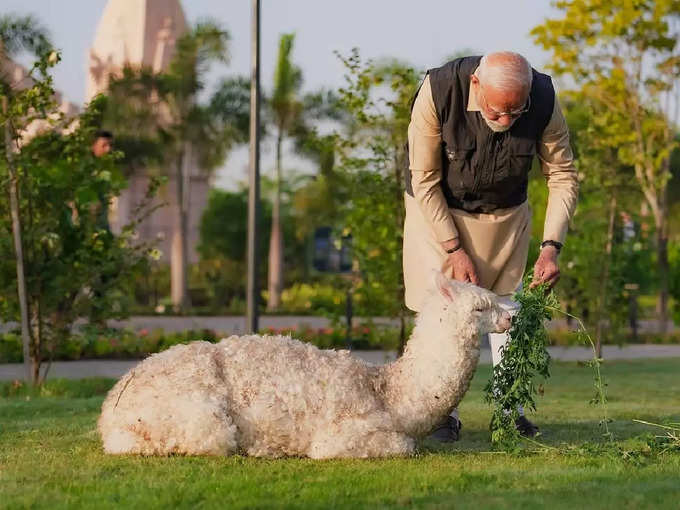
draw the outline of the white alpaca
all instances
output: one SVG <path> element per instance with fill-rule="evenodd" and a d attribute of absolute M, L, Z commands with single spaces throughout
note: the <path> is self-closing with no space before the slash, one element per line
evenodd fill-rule
<path fill-rule="evenodd" d="M 510 315 L 497 305 L 494 294 L 473 285 L 451 281 L 437 271 L 434 285 L 419 315 L 403 356 L 391 364 L 379 367 L 354 358 L 346 351 L 323 350 L 287 337 L 257 336 L 232 336 L 216 344 L 200 342 L 176 346 L 146 359 L 122 378 L 109 393 L 104 403 L 98 425 L 106 453 L 218 455 L 243 454 L 268 457 L 305 456 L 314 458 L 395 456 L 414 453 L 415 439 L 428 433 L 456 406 L 466 392 L 478 362 L 480 333 L 502 332 L 510 326 Z"/>

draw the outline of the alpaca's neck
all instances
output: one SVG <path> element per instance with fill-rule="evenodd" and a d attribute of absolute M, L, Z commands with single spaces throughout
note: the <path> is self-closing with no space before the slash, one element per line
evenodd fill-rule
<path fill-rule="evenodd" d="M 416 436 L 425 434 L 440 422 L 460 401 L 468 388 L 479 358 L 479 338 L 475 328 L 461 320 L 456 324 L 445 324 L 440 322 L 440 314 L 433 313 L 419 317 L 402 357 L 382 369 L 382 380 L 386 407 L 403 431 Z"/>

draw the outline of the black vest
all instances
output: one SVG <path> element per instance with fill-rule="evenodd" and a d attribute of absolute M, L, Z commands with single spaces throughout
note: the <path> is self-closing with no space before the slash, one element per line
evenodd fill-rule
<path fill-rule="evenodd" d="M 479 112 L 467 111 L 471 75 L 479 65 L 481 56 L 456 59 L 438 68 L 428 71 L 434 103 L 442 129 L 442 177 L 441 186 L 449 207 L 477 213 L 487 213 L 496 209 L 516 206 L 527 200 L 528 174 L 531 168 L 538 142 L 553 113 L 555 94 L 550 76 L 532 70 L 533 80 L 530 94 L 531 104 L 530 109 L 519 117 L 508 131 L 496 133 L 489 128 Z M 412 197 L 411 173 L 406 171 L 406 190 Z"/>

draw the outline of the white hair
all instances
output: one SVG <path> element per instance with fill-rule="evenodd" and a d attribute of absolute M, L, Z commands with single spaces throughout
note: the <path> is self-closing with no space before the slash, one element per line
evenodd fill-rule
<path fill-rule="evenodd" d="M 528 61 L 521 55 L 514 52 L 505 51 L 487 54 L 482 57 L 478 68 L 475 74 L 483 84 L 502 91 L 513 91 L 518 89 L 529 90 L 531 89 L 533 75 L 531 67 Z"/>

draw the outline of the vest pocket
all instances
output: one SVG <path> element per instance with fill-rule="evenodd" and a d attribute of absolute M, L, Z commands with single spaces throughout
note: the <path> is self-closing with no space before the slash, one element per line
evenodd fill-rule
<path fill-rule="evenodd" d="M 449 163 L 448 165 L 451 170 L 459 172 L 462 171 L 465 165 L 466 161 L 470 161 L 472 159 L 472 155 L 475 149 L 473 146 L 468 148 L 458 148 L 446 149 L 445 153 Z"/>
<path fill-rule="evenodd" d="M 496 173 L 495 183 L 503 182 L 512 179 L 521 179 L 527 176 L 531 168 L 535 152 L 530 150 L 521 150 L 511 152 L 507 161 L 500 167 Z"/>
<path fill-rule="evenodd" d="M 475 146 L 466 146 L 462 147 L 456 147 L 444 148 L 443 161 L 444 168 L 446 169 L 444 173 L 445 181 L 450 192 L 457 192 L 461 190 L 471 190 L 474 186 L 474 174 L 472 171 L 472 162 L 475 152 Z"/>

